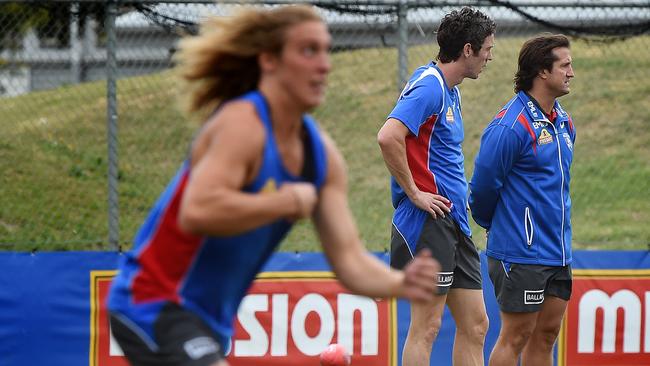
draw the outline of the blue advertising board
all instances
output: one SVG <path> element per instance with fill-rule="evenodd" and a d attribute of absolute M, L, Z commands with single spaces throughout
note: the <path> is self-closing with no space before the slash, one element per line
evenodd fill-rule
<path fill-rule="evenodd" d="M 100 365 L 94 340 L 99 330 L 92 322 L 102 301 L 97 301 L 93 279 L 96 273 L 114 273 L 121 254 L 112 252 L 66 252 L 20 253 L 0 252 L 0 265 L 4 272 L 0 279 L 0 366 L 47 365 Z M 621 360 L 630 359 L 624 364 L 639 365 L 650 364 L 650 281 L 650 251 L 574 251 L 574 293 L 568 311 L 569 320 L 563 329 L 556 361 L 557 365 L 614 365 Z M 321 253 L 276 253 L 266 265 L 264 272 L 275 273 L 305 273 L 335 281 L 325 258 Z M 409 321 L 408 303 L 398 300 L 395 307 L 388 306 L 385 314 L 396 319 L 388 320 L 388 332 L 395 332 L 388 341 L 390 354 L 387 359 L 388 365 L 398 365 Z M 497 337 L 500 324 L 498 308 L 486 270 L 486 256 L 481 254 L 484 283 L 484 295 L 490 323 L 485 345 L 485 358 L 486 362 Z M 435 365 L 450 365 L 454 334 L 454 323 L 448 311 L 444 312 L 443 325 L 433 350 Z M 388 254 L 376 253 L 378 257 L 387 262 Z M 606 299 L 594 305 L 586 299 Z M 613 324 L 613 334 L 608 334 L 608 324 Z M 623 319 L 637 319 L 638 326 Z"/>

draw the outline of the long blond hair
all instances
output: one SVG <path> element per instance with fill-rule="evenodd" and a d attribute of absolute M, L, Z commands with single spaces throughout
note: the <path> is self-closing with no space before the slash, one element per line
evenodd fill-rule
<path fill-rule="evenodd" d="M 271 9 L 245 8 L 232 17 L 212 17 L 203 22 L 198 35 L 185 38 L 179 43 L 179 51 L 175 56 L 178 74 L 181 80 L 181 97 L 183 101 L 183 109 L 191 115 L 204 119 L 223 102 L 257 88 L 260 76 L 260 70 L 258 64 L 258 55 L 263 52 L 280 54 L 284 45 L 286 30 L 291 26 L 307 21 L 324 21 L 310 5 L 291 5 Z"/>

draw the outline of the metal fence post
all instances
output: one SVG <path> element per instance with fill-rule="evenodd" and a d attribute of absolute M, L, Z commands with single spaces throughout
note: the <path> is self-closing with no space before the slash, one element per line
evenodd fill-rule
<path fill-rule="evenodd" d="M 408 72 L 408 22 L 407 18 L 408 10 L 407 0 L 399 0 L 398 5 L 398 42 L 397 46 L 398 52 L 398 83 L 397 88 L 399 93 L 407 82 Z"/>
<path fill-rule="evenodd" d="M 71 62 L 70 71 L 71 72 L 70 83 L 77 84 L 82 81 L 81 72 L 81 61 L 83 50 L 79 30 L 80 26 L 79 11 L 79 3 L 72 3 L 70 6 L 70 34 L 69 38 L 70 44 L 70 64 Z"/>
<path fill-rule="evenodd" d="M 107 77 L 107 133 L 108 155 L 108 240 L 112 249 L 119 250 L 119 217 L 118 194 L 118 122 L 116 86 L 117 73 L 116 50 L 117 45 L 115 32 L 116 4 L 113 0 L 106 3 L 107 9 L 105 29 L 107 37 L 107 43 L 106 47 L 107 53 L 106 69 Z"/>

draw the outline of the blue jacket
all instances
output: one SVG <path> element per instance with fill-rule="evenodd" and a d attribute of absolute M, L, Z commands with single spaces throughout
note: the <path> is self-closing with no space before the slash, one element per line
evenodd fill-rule
<path fill-rule="evenodd" d="M 571 263 L 571 225 L 570 220 L 571 202 L 569 194 L 570 168 L 573 157 L 573 147 L 575 140 L 575 130 L 571 119 L 556 100 L 554 110 L 557 115 L 554 123 L 550 122 L 534 100 L 524 92 L 519 92 L 502 109 L 484 131 L 471 182 L 469 203 L 474 220 L 488 231 L 487 256 L 512 263 L 533 264 L 553 266 L 564 266 Z"/>

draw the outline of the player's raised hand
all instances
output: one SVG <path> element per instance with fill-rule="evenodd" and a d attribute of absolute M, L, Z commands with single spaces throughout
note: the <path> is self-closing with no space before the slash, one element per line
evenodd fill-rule
<path fill-rule="evenodd" d="M 440 268 L 439 264 L 432 256 L 428 248 L 420 251 L 408 265 L 403 270 L 404 276 L 402 297 L 412 301 L 421 301 L 425 302 L 432 301 L 437 293 L 437 279 Z"/>

